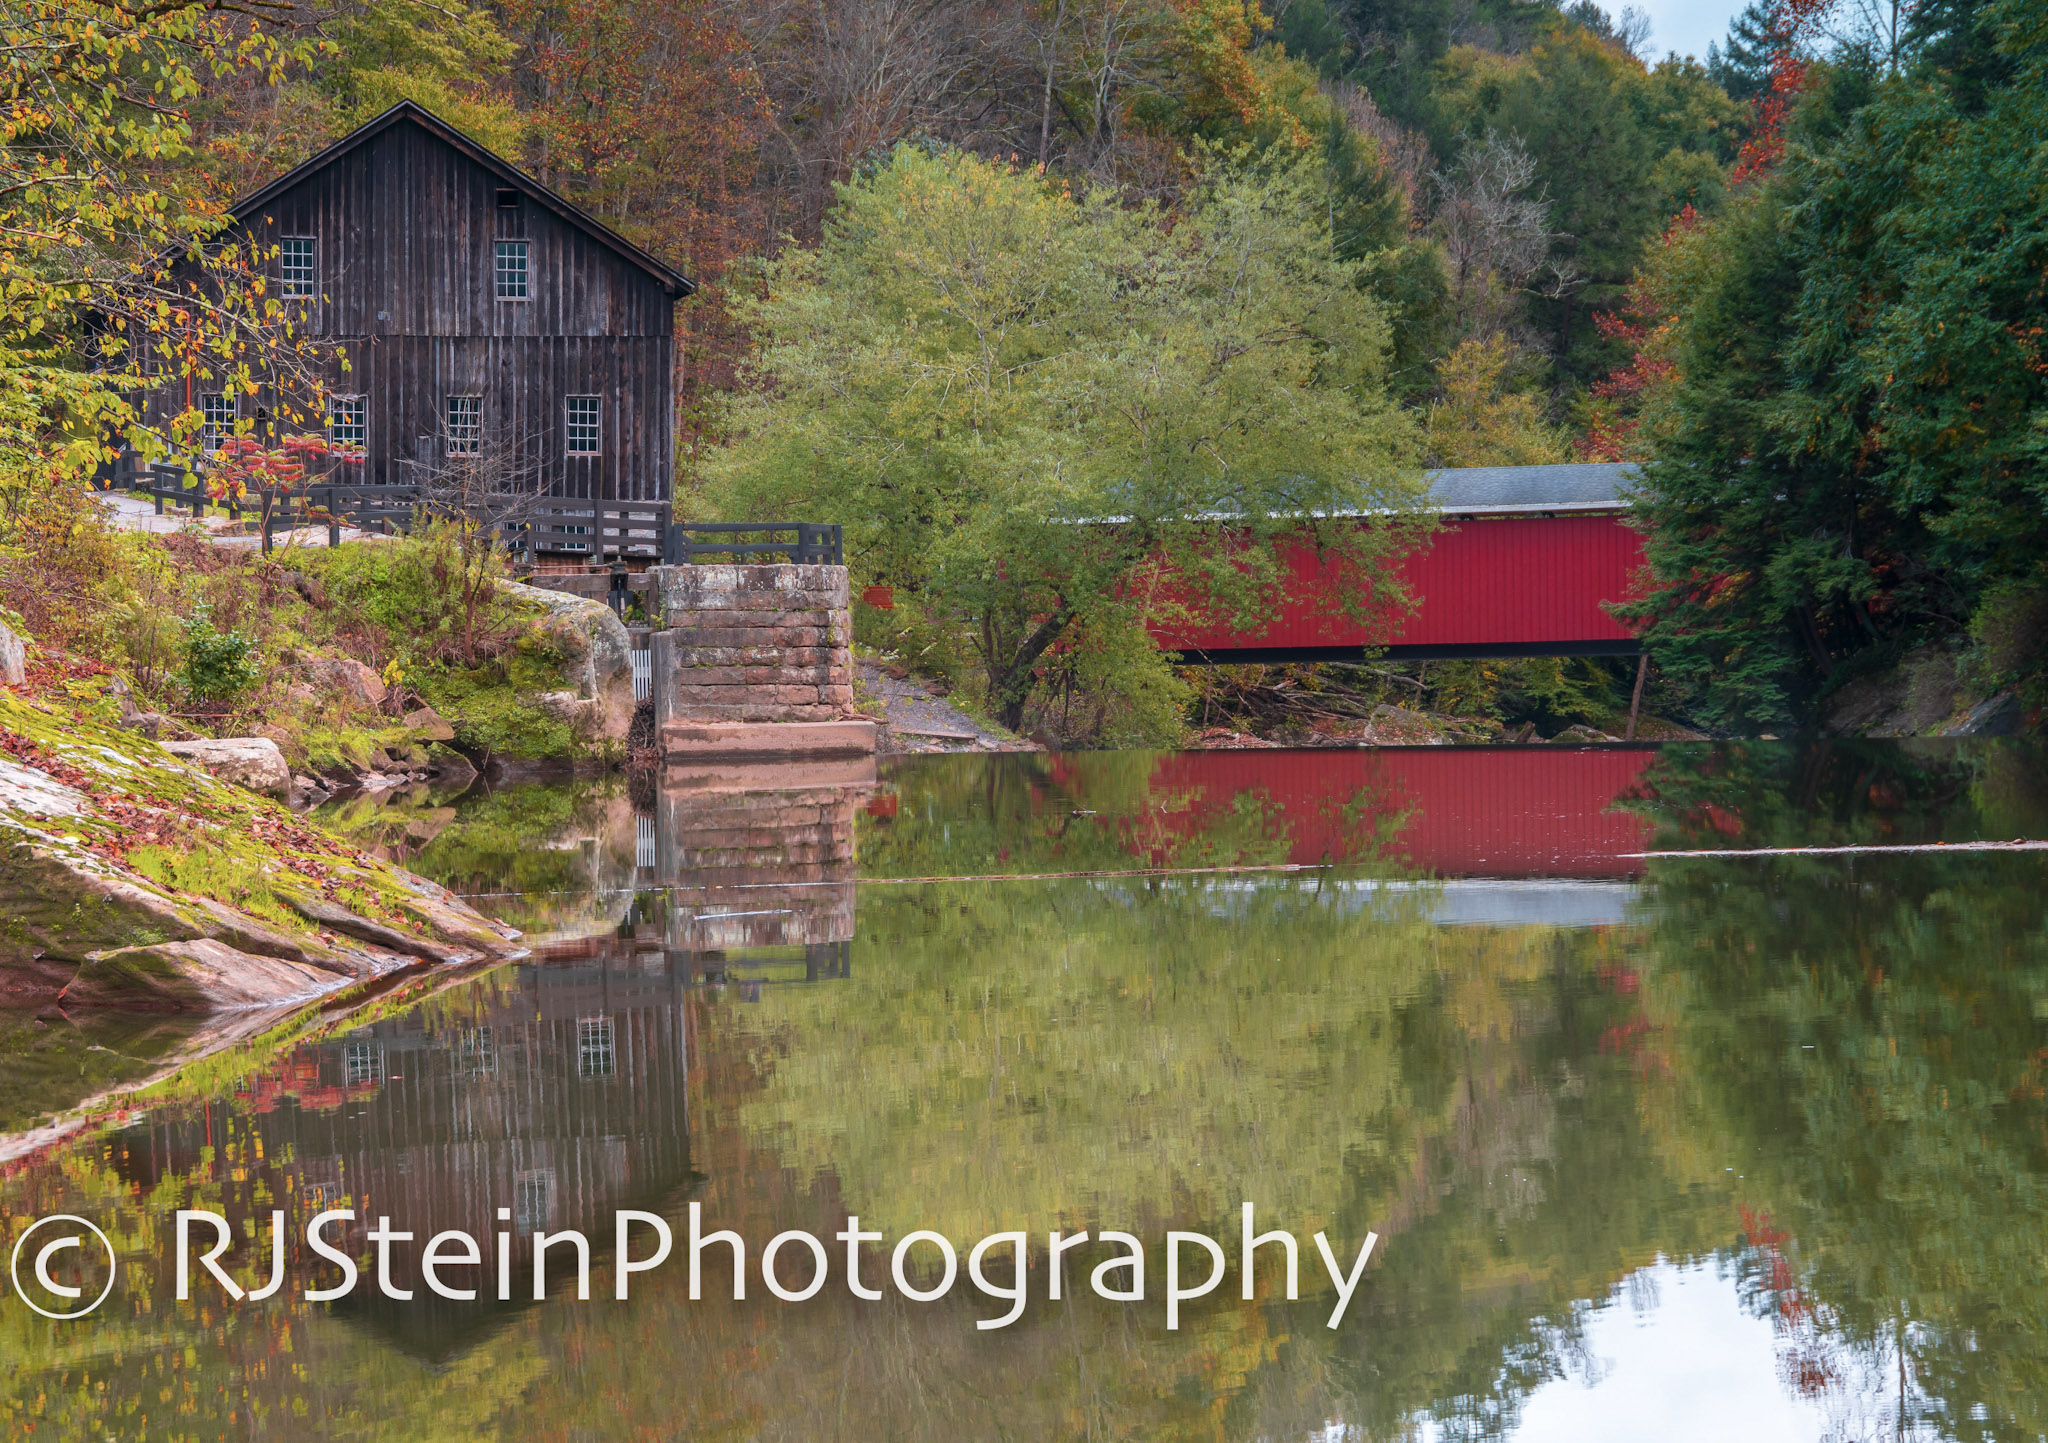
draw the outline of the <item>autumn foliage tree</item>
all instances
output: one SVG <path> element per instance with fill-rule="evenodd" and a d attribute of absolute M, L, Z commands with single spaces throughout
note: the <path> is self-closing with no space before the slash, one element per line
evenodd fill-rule
<path fill-rule="evenodd" d="M 233 24 L 212 5 L 156 6 L 82 0 L 5 0 L 0 5 L 0 479 L 8 487 L 74 478 L 106 457 L 114 434 L 158 452 L 197 431 L 193 409 L 173 418 L 168 431 L 147 427 L 134 401 L 169 375 L 199 378 L 215 390 L 248 388 L 260 376 L 297 368 L 305 355 L 294 312 L 269 290 L 257 249 L 219 239 L 228 217 L 191 168 L 193 129 L 184 114 L 209 80 L 252 72 L 277 76 L 293 57 L 293 48 L 260 25 Z"/>
<path fill-rule="evenodd" d="M 863 575 L 902 588 L 976 657 L 990 710 L 1013 728 L 1021 719 L 1048 650 L 1075 633 L 1115 630 L 1136 638 L 1129 663 L 1158 662 L 1143 628 L 1161 567 L 1230 616 L 1258 615 L 1283 577 L 1283 547 L 1310 538 L 1361 580 L 1350 592 L 1385 607 L 1405 604 L 1394 563 L 1424 532 L 1410 423 L 1386 395 L 1387 312 L 1358 285 L 1360 265 L 1336 257 L 1316 156 L 1214 154 L 1177 220 L 1099 189 L 1079 194 L 1035 171 L 907 145 L 848 187 L 819 251 L 786 253 L 753 317 L 765 339 L 759 389 L 735 417 L 741 440 L 721 459 L 715 497 L 732 515 L 771 515 L 821 507 L 847 519 L 850 560 Z M 1373 527 L 1329 519 L 1363 514 L 1386 518 Z"/>
<path fill-rule="evenodd" d="M 732 388 L 742 343 L 725 300 L 726 273 L 738 257 L 759 253 L 765 244 L 762 197 L 755 186 L 757 160 L 770 118 L 755 61 L 725 7 L 703 0 L 674 4 L 627 0 L 580 4 L 509 0 L 504 19 L 522 49 L 514 75 L 528 123 L 526 157 L 539 177 L 600 219 L 699 281 L 704 288 L 678 315 L 678 413 L 684 449 L 694 454 L 705 420 L 703 396 Z"/>

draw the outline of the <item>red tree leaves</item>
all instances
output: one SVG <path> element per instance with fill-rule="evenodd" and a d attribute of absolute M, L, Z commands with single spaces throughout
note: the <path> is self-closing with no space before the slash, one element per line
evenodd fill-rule
<path fill-rule="evenodd" d="M 1772 32 L 1776 42 L 1769 59 L 1769 87 L 1756 102 L 1753 129 L 1740 150 L 1732 179 L 1736 184 L 1772 169 L 1782 156 L 1785 142 L 1784 127 L 1797 97 L 1811 76 L 1811 63 L 1801 55 L 1801 45 L 1818 30 L 1839 0 L 1780 0 L 1774 10 Z"/>
<path fill-rule="evenodd" d="M 725 277 L 734 259 L 765 246 L 762 194 L 754 185 L 757 157 L 772 120 L 752 55 L 724 8 L 708 0 L 603 0 L 568 5 L 551 0 L 511 0 L 505 23 L 523 41 L 538 174 L 594 215 L 698 281 L 704 289 L 678 313 L 677 384 L 679 430 L 686 450 L 700 428 L 700 402 L 706 393 L 731 389 L 743 341 L 723 302 Z"/>
<path fill-rule="evenodd" d="M 1644 397 L 1676 375 L 1675 363 L 1658 346 L 1671 317 L 1667 303 L 1658 295 L 1653 279 L 1658 270 L 1655 252 L 1632 280 L 1625 303 L 1616 311 L 1595 313 L 1595 324 L 1603 336 L 1627 343 L 1633 352 L 1629 361 L 1592 386 L 1595 404 L 1585 437 L 1576 444 L 1581 455 L 1588 460 L 1613 462 L 1632 459 L 1640 404 Z M 1698 226 L 1701 217 L 1689 203 L 1672 220 L 1654 246 L 1657 252 L 1667 251 Z"/>

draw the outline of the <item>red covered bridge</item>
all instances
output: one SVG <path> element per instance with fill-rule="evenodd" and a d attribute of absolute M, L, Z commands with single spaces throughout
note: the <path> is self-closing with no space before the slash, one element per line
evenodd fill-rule
<path fill-rule="evenodd" d="M 1311 550 L 1296 552 L 1284 604 L 1262 627 L 1243 633 L 1219 624 L 1154 629 L 1160 644 L 1191 662 L 1267 662 L 1347 660 L 1369 645 L 1411 657 L 1634 655 L 1640 650 L 1632 633 L 1609 614 L 1606 607 L 1627 597 L 1642 560 L 1640 537 L 1627 524 L 1626 485 L 1635 468 L 1625 464 L 1446 469 L 1432 474 L 1431 500 L 1445 522 L 1431 541 L 1405 559 L 1402 569 L 1417 609 L 1391 624 L 1347 617 L 1329 604 L 1330 579 Z"/>

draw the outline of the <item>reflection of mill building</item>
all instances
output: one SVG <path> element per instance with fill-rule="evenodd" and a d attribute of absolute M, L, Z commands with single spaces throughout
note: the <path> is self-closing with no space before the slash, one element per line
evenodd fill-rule
<path fill-rule="evenodd" d="M 480 1320 L 490 1308 L 433 1299 L 417 1276 L 416 1250 L 433 1232 L 457 1228 L 483 1241 L 500 1227 L 497 1208 L 513 1210 L 515 1299 L 531 1296 L 531 1234 L 579 1229 L 599 1256 L 608 1251 L 614 1211 L 621 1208 L 660 1209 L 690 1183 L 688 971 L 654 952 L 516 967 L 497 991 L 486 980 L 457 994 L 467 1006 L 425 1006 L 300 1050 L 233 1100 L 129 1129 L 119 1137 L 120 1165 L 138 1183 L 202 1169 L 211 1147 L 213 1176 L 248 1171 L 249 1146 L 231 1155 L 219 1142 L 253 1130 L 271 1189 L 295 1230 L 324 1207 L 353 1207 L 358 1221 L 344 1245 L 364 1249 L 363 1234 L 380 1214 L 417 1235 L 410 1249 L 394 1250 L 393 1281 L 419 1294 L 410 1305 L 381 1304 L 360 1284 L 357 1299 L 396 1331 L 425 1339 L 450 1326 L 456 1309 Z M 470 1270 L 486 1298 L 492 1295 L 487 1268 Z"/>

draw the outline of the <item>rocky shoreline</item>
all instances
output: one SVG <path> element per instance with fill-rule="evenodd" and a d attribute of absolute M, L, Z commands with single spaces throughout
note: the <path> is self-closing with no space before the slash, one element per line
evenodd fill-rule
<path fill-rule="evenodd" d="M 310 828 L 275 798 L 224 779 L 167 747 L 73 707 L 6 694 L 0 702 L 0 1000 L 169 1011 L 211 1011 L 299 1004 L 348 985 L 422 965 L 509 959 L 524 954 L 517 932 L 485 917 L 444 889 Z"/>

